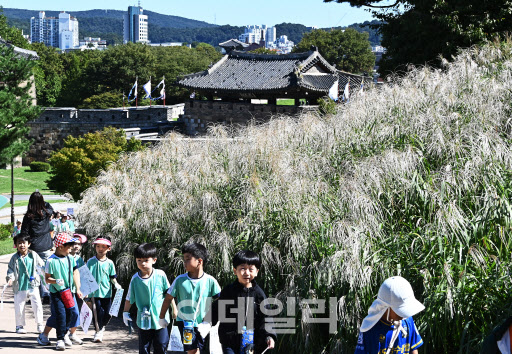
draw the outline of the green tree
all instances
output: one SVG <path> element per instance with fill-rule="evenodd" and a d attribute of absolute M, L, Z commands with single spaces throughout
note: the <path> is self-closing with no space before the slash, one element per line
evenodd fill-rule
<path fill-rule="evenodd" d="M 154 69 L 156 60 L 154 52 L 150 46 L 139 43 L 127 43 L 129 44 L 109 48 L 96 58 L 92 59 L 88 66 L 85 73 L 88 84 L 83 93 L 85 98 L 111 91 L 126 92 L 132 87 L 135 77 L 139 77 L 139 84 L 142 86 L 151 77 L 155 77 L 155 73 Z"/>
<path fill-rule="evenodd" d="M 38 117 L 40 113 L 40 109 L 36 106 L 32 106 L 32 98 L 30 94 L 32 70 L 36 62 L 25 58 L 15 55 L 13 47 L 8 47 L 0 44 L 0 163 L 8 163 L 15 157 L 28 150 L 31 143 L 27 136 L 30 130 L 26 123 Z"/>
<path fill-rule="evenodd" d="M 106 92 L 101 94 L 92 96 L 84 100 L 82 105 L 79 106 L 79 108 L 96 109 L 104 109 L 111 108 L 122 107 L 123 103 L 123 98 L 121 93 L 113 92 Z"/>
<path fill-rule="evenodd" d="M 64 75 L 62 79 L 62 88 L 59 96 L 56 105 L 64 107 L 77 107 L 82 104 L 83 100 L 89 96 L 89 87 L 92 83 L 87 78 L 86 72 L 88 67 L 91 62 L 97 60 L 103 56 L 101 51 L 88 50 L 86 51 L 74 51 L 67 53 L 60 54 L 62 61 L 64 70 Z"/>
<path fill-rule="evenodd" d="M 339 3 L 348 3 L 352 6 L 361 7 L 368 7 L 373 13 L 374 17 L 383 22 L 378 27 L 382 36 L 382 45 L 388 50 L 379 64 L 381 73 L 387 74 L 394 71 L 406 69 L 408 64 L 422 65 L 427 64 L 437 66 L 441 64 L 440 56 L 449 59 L 461 48 L 469 47 L 497 37 L 503 37 L 512 27 L 512 3 L 506 0 L 485 1 L 471 0 L 398 0 L 390 5 L 382 0 L 373 1 L 363 0 L 335 0 Z M 323 0 L 329 2 L 334 0 Z"/>
<path fill-rule="evenodd" d="M 38 104 L 48 107 L 52 107 L 55 106 L 57 101 L 60 96 L 62 88 L 62 82 L 64 75 L 64 69 L 61 55 L 56 48 L 48 47 L 42 43 L 32 43 L 32 49 L 36 51 L 40 59 L 37 66 L 34 70 L 35 79 Z"/>
<path fill-rule="evenodd" d="M 101 170 L 106 170 L 109 164 L 116 161 L 122 153 L 143 150 L 143 146 L 140 141 L 133 138 L 129 141 L 127 141 L 123 130 L 117 130 L 111 127 L 107 127 L 102 131 L 91 133 L 75 138 L 71 136 L 65 139 L 63 148 L 57 151 L 53 152 L 48 161 L 51 166 L 50 175 L 50 179 L 47 181 L 49 188 L 61 193 L 67 193 L 71 194 L 74 200 L 79 200 L 81 193 L 94 183 Z"/>
<path fill-rule="evenodd" d="M 250 53 L 259 54 L 265 54 L 269 55 L 276 54 L 276 52 L 264 47 L 262 47 L 254 50 L 250 51 Z"/>
<path fill-rule="evenodd" d="M 14 27 L 10 27 L 7 22 L 7 17 L 3 13 L 3 9 L 0 5 L 0 37 L 18 47 L 28 49 L 30 45 L 27 40 L 23 37 L 22 32 L 18 29 Z"/>
<path fill-rule="evenodd" d="M 365 71 L 371 71 L 374 65 L 375 57 L 371 50 L 367 32 L 360 33 L 353 29 L 349 28 L 344 31 L 338 30 L 327 31 L 319 29 L 305 34 L 301 40 L 294 49 L 294 52 L 304 52 L 310 50 L 312 45 L 316 46 L 323 57 L 330 63 L 336 66 L 337 69 L 353 73 L 359 73 Z"/>

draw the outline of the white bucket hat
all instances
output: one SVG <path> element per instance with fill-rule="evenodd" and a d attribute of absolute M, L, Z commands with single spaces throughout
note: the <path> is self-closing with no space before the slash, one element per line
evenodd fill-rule
<path fill-rule="evenodd" d="M 415 299 L 414 293 L 410 284 L 407 280 L 399 276 L 395 276 L 389 278 L 384 281 L 379 290 L 377 299 L 372 304 L 368 311 L 368 315 L 364 319 L 360 329 L 361 332 L 366 332 L 372 328 L 381 318 L 387 310 L 390 307 L 396 314 L 404 319 L 413 316 L 425 309 L 424 305 Z"/>

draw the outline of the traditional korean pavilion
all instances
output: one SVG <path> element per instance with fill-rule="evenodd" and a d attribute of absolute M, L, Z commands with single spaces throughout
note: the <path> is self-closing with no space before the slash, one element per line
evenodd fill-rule
<path fill-rule="evenodd" d="M 186 103 L 184 119 L 188 133 L 204 132 L 210 123 L 233 124 L 243 124 L 251 120 L 264 121 L 277 114 L 296 115 L 308 110 L 316 109 L 318 99 L 327 96 L 331 88 L 338 86 L 340 97 L 348 81 L 352 90 L 359 90 L 363 81 L 367 81 L 369 87 L 372 79 L 339 71 L 325 60 L 313 46 L 310 52 L 279 55 L 256 54 L 233 50 L 207 70 L 184 76 L 178 81 L 178 85 L 194 93 L 191 97 L 201 96 L 207 97 L 207 101 L 193 100 Z M 278 99 L 294 99 L 295 105 L 289 106 L 276 105 Z"/>
<path fill-rule="evenodd" d="M 309 52 L 283 55 L 271 55 L 247 53 L 238 51 L 232 51 L 209 69 L 201 72 L 185 76 L 179 81 L 179 85 L 208 97 L 218 97 L 226 101 L 242 99 L 267 99 L 271 103 L 275 103 L 276 98 L 293 98 L 298 100 L 302 98 L 315 103 L 318 98 L 326 96 L 333 85 L 338 79 L 338 71 L 322 57 L 317 50 Z"/>

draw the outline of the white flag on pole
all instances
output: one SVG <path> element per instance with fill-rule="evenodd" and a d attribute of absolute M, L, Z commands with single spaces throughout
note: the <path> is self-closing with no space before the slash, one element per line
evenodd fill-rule
<path fill-rule="evenodd" d="M 350 94 L 350 79 L 345 86 L 343 96 L 345 101 L 348 101 Z"/>
<path fill-rule="evenodd" d="M 158 89 L 161 85 L 162 87 L 160 91 L 160 97 L 161 99 L 165 99 L 165 83 L 163 78 L 162 81 L 158 84 L 156 88 Z"/>
<path fill-rule="evenodd" d="M 151 80 L 149 80 L 143 87 L 144 91 L 146 92 L 146 96 L 143 98 L 151 98 Z"/>
<path fill-rule="evenodd" d="M 87 334 L 90 325 L 92 320 L 92 313 L 88 305 L 84 302 L 81 308 L 80 313 L 80 325 L 82 328 L 84 333 Z"/>
<path fill-rule="evenodd" d="M 136 98 L 137 96 L 137 81 L 136 79 L 134 86 L 133 84 L 132 88 L 129 93 L 128 98 L 130 101 L 131 97 L 132 97 Z M 133 97 L 132 95 L 133 92 Z"/>
<path fill-rule="evenodd" d="M 338 94 L 339 89 L 339 85 L 338 80 L 336 80 L 330 89 L 328 95 L 332 100 L 337 101 L 339 97 L 339 92 Z"/>

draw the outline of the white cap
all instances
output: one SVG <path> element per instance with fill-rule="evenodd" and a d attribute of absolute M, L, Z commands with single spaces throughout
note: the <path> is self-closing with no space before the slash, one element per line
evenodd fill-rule
<path fill-rule="evenodd" d="M 365 332 L 369 330 L 379 321 L 389 307 L 399 316 L 405 319 L 406 318 L 413 316 L 426 308 L 419 301 L 415 299 L 414 293 L 410 284 L 407 280 L 399 276 L 395 276 L 385 280 L 379 290 L 377 299 L 372 304 L 368 311 L 368 315 L 364 319 L 360 329 L 361 332 Z"/>

